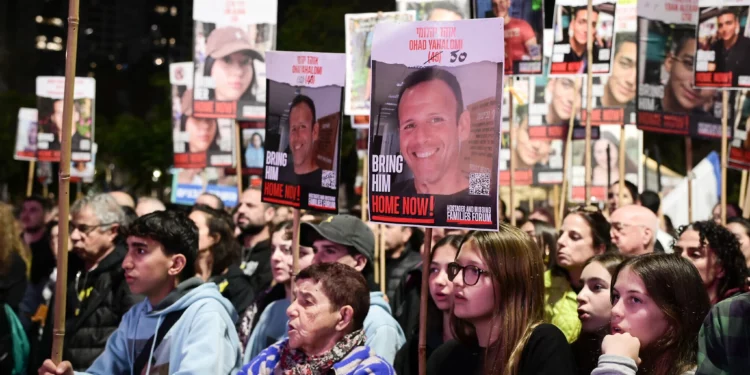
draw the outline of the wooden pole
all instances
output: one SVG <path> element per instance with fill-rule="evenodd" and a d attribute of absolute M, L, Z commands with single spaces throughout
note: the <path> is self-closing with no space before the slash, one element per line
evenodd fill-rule
<path fill-rule="evenodd" d="M 727 218 L 726 206 L 727 202 L 726 192 L 727 168 L 727 133 L 728 111 L 728 100 L 729 94 L 726 90 L 722 92 L 722 127 L 721 150 L 721 195 L 720 199 L 721 205 L 721 224 L 725 227 Z"/>
<path fill-rule="evenodd" d="M 380 282 L 381 292 L 386 295 L 386 286 L 387 282 L 386 273 L 386 246 L 384 233 L 385 225 L 380 224 L 379 228 L 380 256 L 379 260 L 380 266 L 379 265 L 380 277 Z"/>
<path fill-rule="evenodd" d="M 299 208 L 293 208 L 293 219 L 292 250 L 293 260 L 291 280 L 292 294 L 291 298 L 294 302 L 294 292 L 296 276 L 299 274 L 299 242 L 300 220 L 300 212 Z"/>
<path fill-rule="evenodd" d="M 747 180 L 748 174 L 747 170 L 743 170 L 741 173 L 741 182 L 739 198 L 739 206 L 742 208 L 744 213 L 745 202 L 745 198 L 747 186 Z"/>
<path fill-rule="evenodd" d="M 44 198 L 48 198 L 49 196 L 49 187 L 47 183 L 45 181 L 43 184 L 43 191 L 42 193 Z"/>
<path fill-rule="evenodd" d="M 68 32 L 67 37 L 65 75 L 63 122 L 61 145 L 61 156 L 59 178 L 58 208 L 60 217 L 59 226 L 57 261 L 57 272 L 55 292 L 55 304 L 51 359 L 55 364 L 59 364 L 62 360 L 65 331 L 66 313 L 66 305 L 68 270 L 68 251 L 69 223 L 67 219 L 69 215 L 69 193 L 71 154 L 71 135 L 76 63 L 78 38 L 79 8 L 79 0 L 69 0 Z"/>
<path fill-rule="evenodd" d="M 29 166 L 27 180 L 27 185 L 26 196 L 29 197 L 32 195 L 33 191 L 33 182 L 35 169 L 35 165 L 36 161 L 32 159 L 29 163 Z"/>
<path fill-rule="evenodd" d="M 509 203 L 511 208 L 510 217 L 510 222 L 512 226 L 516 226 L 516 219 L 514 211 L 514 207 L 516 207 L 515 200 L 515 172 L 516 166 L 515 133 L 515 125 L 513 121 L 513 94 L 512 90 L 513 86 L 513 76 L 508 80 L 509 92 L 509 103 L 508 107 L 509 115 L 509 146 L 510 154 L 509 187 Z"/>
<path fill-rule="evenodd" d="M 559 213 L 557 222 L 558 230 L 564 218 L 565 203 L 567 199 L 568 177 L 570 166 L 569 167 L 572 151 L 572 138 L 575 121 L 575 113 L 579 110 L 574 103 L 570 120 L 569 121 L 568 132 L 566 142 L 564 146 L 564 150 L 563 179 L 561 188 L 559 194 L 558 207 Z"/>
<path fill-rule="evenodd" d="M 745 204 L 743 207 L 743 217 L 746 219 L 750 219 L 750 196 L 748 196 L 750 193 L 750 187 L 747 187 L 745 193 L 745 198 L 744 202 Z M 748 183 L 745 184 L 748 185 Z"/>
<path fill-rule="evenodd" d="M 429 272 L 432 242 L 431 244 L 432 234 L 432 228 L 425 228 L 424 250 L 422 256 L 422 272 L 419 317 L 419 334 L 418 355 L 419 375 L 426 375 L 426 347 L 427 325 L 427 316 L 429 292 Z"/>
<path fill-rule="evenodd" d="M 626 154 L 625 125 L 621 123 L 620 130 L 619 150 L 618 160 L 619 164 L 618 167 L 619 171 L 618 202 L 618 208 L 622 206 L 622 203 L 624 199 L 625 183 L 625 162 Z M 637 197 L 632 197 L 634 203 L 637 199 Z"/>
<path fill-rule="evenodd" d="M 687 172 L 686 175 L 688 183 L 688 223 L 693 223 L 693 140 L 688 134 L 685 138 L 685 164 Z"/>
<path fill-rule="evenodd" d="M 380 239 L 380 229 L 381 225 L 379 223 L 375 229 L 375 243 L 374 266 L 374 282 L 379 285 L 381 284 L 380 277 L 380 244 L 381 246 Z"/>
<path fill-rule="evenodd" d="M 593 64 L 593 28 L 588 24 L 587 31 L 587 59 L 586 63 L 587 71 L 587 93 L 586 98 L 587 102 L 586 109 L 587 111 L 585 127 L 585 202 L 588 206 L 591 202 L 592 167 L 591 158 L 591 121 L 593 72 L 592 68 Z M 591 16 L 593 12 L 592 0 L 588 0 L 587 7 L 587 20 L 592 20 Z"/>
<path fill-rule="evenodd" d="M 562 220 L 561 215 L 563 211 L 563 207 L 559 207 L 563 204 L 560 200 L 561 195 L 560 192 L 560 185 L 554 185 L 552 191 L 552 196 L 553 203 L 555 224 L 556 230 L 560 230 Z M 563 176 L 563 180 L 565 180 L 565 176 Z M 563 146 L 566 148 L 568 146 Z"/>
<path fill-rule="evenodd" d="M 243 192 L 243 175 L 242 171 L 243 165 L 242 165 L 241 132 L 239 122 L 235 120 L 235 132 L 236 168 L 236 173 L 238 196 L 241 196 Z"/>
<path fill-rule="evenodd" d="M 369 208 L 367 204 L 368 200 L 368 195 L 369 195 L 367 182 L 368 170 L 368 157 L 366 156 L 363 160 L 363 173 L 362 180 L 361 203 L 361 219 L 364 223 L 368 221 L 368 212 Z"/>

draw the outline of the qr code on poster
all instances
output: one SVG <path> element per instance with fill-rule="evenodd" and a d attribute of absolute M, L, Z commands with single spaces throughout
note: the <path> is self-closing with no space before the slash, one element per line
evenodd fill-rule
<path fill-rule="evenodd" d="M 335 171 L 323 170 L 322 173 L 322 187 L 332 189 L 336 189 L 336 175 Z"/>
<path fill-rule="evenodd" d="M 490 196 L 490 173 L 471 173 L 469 177 L 469 195 L 479 195 Z"/>

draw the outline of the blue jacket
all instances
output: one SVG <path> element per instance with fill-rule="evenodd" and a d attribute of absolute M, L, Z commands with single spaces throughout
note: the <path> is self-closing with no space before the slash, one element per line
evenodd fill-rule
<path fill-rule="evenodd" d="M 395 371 L 390 363 L 376 355 L 373 350 L 366 346 L 360 346 L 355 348 L 345 357 L 340 361 L 333 365 L 333 369 L 336 375 L 395 375 Z M 266 349 L 248 364 L 244 366 L 238 375 L 272 375 L 279 364 L 281 346 L 287 342 L 286 340 L 273 345 Z"/>
<path fill-rule="evenodd" d="M 268 305 L 261 315 L 249 339 L 243 355 L 243 363 L 247 363 L 258 355 L 265 349 L 283 339 L 287 337 L 289 320 L 286 314 L 286 310 L 290 305 L 290 301 L 285 298 L 280 300 L 275 301 Z"/>
<path fill-rule="evenodd" d="M 364 329 L 366 337 L 366 345 L 372 349 L 376 354 L 386 360 L 388 363 L 393 364 L 397 353 L 406 342 L 405 335 L 400 325 L 392 316 L 390 305 L 384 300 L 382 292 L 370 292 L 370 307 L 364 323 Z"/>
<path fill-rule="evenodd" d="M 144 373 L 147 375 L 163 373 L 176 374 L 233 374 L 241 365 L 239 341 L 234 324 L 238 317 L 231 303 L 222 296 L 214 283 L 204 283 L 198 278 L 192 278 L 180 284 L 154 311 L 147 299 L 133 306 L 124 316 L 118 328 L 108 339 L 105 350 L 84 373 L 76 374 L 113 375 L 136 375 L 132 367 L 142 349 L 150 352 L 148 363 Z M 185 310 L 181 317 L 166 334 L 158 347 L 144 347 L 151 336 L 155 335 L 167 313 L 179 310 Z M 177 299 L 168 305 L 164 302 Z"/>

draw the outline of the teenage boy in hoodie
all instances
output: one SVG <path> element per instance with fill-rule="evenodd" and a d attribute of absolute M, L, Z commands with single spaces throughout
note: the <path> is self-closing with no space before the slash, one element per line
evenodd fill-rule
<path fill-rule="evenodd" d="M 234 326 L 237 316 L 230 302 L 222 297 L 215 283 L 203 283 L 196 275 L 195 266 L 198 244 L 198 230 L 194 223 L 181 213 L 172 211 L 159 211 L 138 218 L 127 231 L 128 252 L 122 263 L 126 280 L 132 292 L 146 296 L 144 301 L 135 305 L 127 312 L 118 328 L 108 339 L 105 350 L 83 374 L 107 375 L 144 374 L 233 374 L 240 366 L 239 342 Z M 65 361 L 56 366 L 51 360 L 46 360 L 37 373 L 41 375 L 74 375 L 70 362 Z"/>
<path fill-rule="evenodd" d="M 405 343 L 405 336 L 401 327 L 391 314 L 391 308 L 374 282 L 373 262 L 374 254 L 374 235 L 368 226 L 358 218 L 348 215 L 338 215 L 330 217 L 319 224 L 302 223 L 300 229 L 300 245 L 314 248 L 315 253 L 313 264 L 338 262 L 352 267 L 361 272 L 368 282 L 370 289 L 370 307 L 364 323 L 366 343 L 376 354 L 392 364 L 398 351 Z"/>

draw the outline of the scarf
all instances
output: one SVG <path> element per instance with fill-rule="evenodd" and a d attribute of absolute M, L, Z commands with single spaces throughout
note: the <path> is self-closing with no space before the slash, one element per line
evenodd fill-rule
<path fill-rule="evenodd" d="M 335 344 L 333 348 L 326 353 L 316 356 L 308 356 L 299 349 L 290 349 L 288 345 L 288 341 L 282 345 L 280 353 L 280 363 L 282 371 L 284 375 L 322 375 L 328 372 L 332 368 L 334 364 L 340 361 L 348 355 L 355 347 L 364 345 L 365 341 L 364 331 L 360 329 L 345 336 Z"/>

